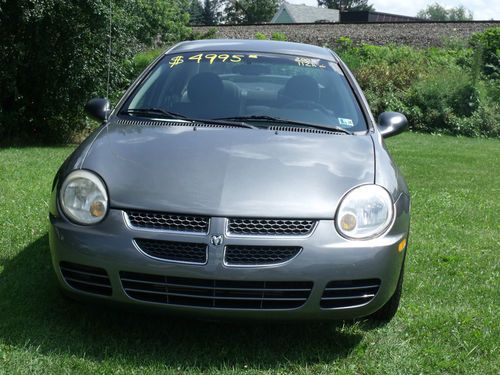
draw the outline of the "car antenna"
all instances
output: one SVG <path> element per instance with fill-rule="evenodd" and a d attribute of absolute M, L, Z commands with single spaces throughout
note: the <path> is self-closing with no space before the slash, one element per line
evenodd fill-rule
<path fill-rule="evenodd" d="M 108 36 L 109 38 L 108 53 L 107 80 L 106 93 L 106 97 L 109 101 L 110 82 L 111 66 L 112 42 L 112 0 L 109 0 L 109 32 Z M 106 121 L 108 120 L 109 110 L 106 113 Z"/>

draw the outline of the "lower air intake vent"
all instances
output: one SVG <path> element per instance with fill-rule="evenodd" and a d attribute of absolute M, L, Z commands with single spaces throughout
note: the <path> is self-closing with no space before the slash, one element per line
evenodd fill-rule
<path fill-rule="evenodd" d="M 291 281 L 284 282 L 270 281 L 244 281 L 199 279 L 175 277 L 128 272 L 120 272 L 120 277 L 124 290 L 129 297 L 143 301 L 170 305 L 189 306 L 212 308 L 239 309 L 291 309 L 300 307 L 306 302 L 313 286 L 313 282 Z"/>
<path fill-rule="evenodd" d="M 225 264 L 238 266 L 269 265 L 282 263 L 292 259 L 300 253 L 302 247 L 286 247 L 264 246 L 227 246 L 225 249 L 224 260 Z"/>
<path fill-rule="evenodd" d="M 60 262 L 60 268 L 61 272 L 66 282 L 72 287 L 78 290 L 90 293 L 110 296 L 112 293 L 112 287 L 107 273 L 104 269 L 66 262 Z"/>
<path fill-rule="evenodd" d="M 143 252 L 152 257 L 172 261 L 194 263 L 205 264 L 207 261 L 207 244 L 196 243 L 178 242 L 157 240 L 141 239 L 136 239 L 135 241 L 137 245 Z"/>
<path fill-rule="evenodd" d="M 341 281 L 332 281 L 328 283 L 324 291 L 320 304 L 322 308 L 341 308 L 358 306 L 368 303 L 374 298 L 378 291 L 380 286 L 380 279 L 367 279 L 365 280 Z"/>

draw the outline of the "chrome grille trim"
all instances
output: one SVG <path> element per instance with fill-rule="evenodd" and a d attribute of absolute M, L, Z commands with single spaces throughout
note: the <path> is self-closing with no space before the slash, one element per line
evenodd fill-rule
<path fill-rule="evenodd" d="M 237 245 L 229 245 L 224 248 L 223 262 L 225 266 L 240 267 L 256 267 L 281 265 L 290 261 L 296 257 L 301 253 L 302 248 L 298 246 L 271 246 Z"/>
<path fill-rule="evenodd" d="M 357 307 L 368 303 L 377 295 L 381 282 L 379 279 L 366 279 L 364 280 L 354 280 L 332 281 L 327 284 L 320 301 L 321 308 L 333 309 L 338 308 L 342 308 Z"/>
<path fill-rule="evenodd" d="M 259 236 L 307 236 L 312 233 L 317 223 L 315 220 L 301 219 L 290 219 L 244 218 L 228 218 L 227 231 L 228 235 Z"/>
<path fill-rule="evenodd" d="M 203 307 L 207 308 L 267 310 L 284 309 L 292 309 L 300 307 L 305 304 L 310 295 L 314 282 L 306 281 L 253 281 L 196 279 L 192 278 L 145 274 L 132 272 L 120 271 L 120 279 L 124 291 L 130 298 L 146 302 L 182 306 Z"/>
<path fill-rule="evenodd" d="M 178 263 L 198 265 L 205 265 L 208 261 L 208 246 L 204 243 L 198 243 L 186 242 L 143 239 L 134 239 L 133 242 L 135 247 L 142 253 L 147 256 L 156 260 Z"/>
<path fill-rule="evenodd" d="M 196 234 L 201 234 L 206 235 L 209 231 L 210 221 L 209 217 L 197 215 L 177 214 L 157 212 L 153 211 L 130 210 L 123 211 L 125 221 L 129 227 L 134 229 L 160 231 L 178 232 Z"/>

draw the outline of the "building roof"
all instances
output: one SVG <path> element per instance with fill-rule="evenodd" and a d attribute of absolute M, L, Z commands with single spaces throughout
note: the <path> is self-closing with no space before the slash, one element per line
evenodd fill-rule
<path fill-rule="evenodd" d="M 271 21 L 273 23 L 283 11 L 286 11 L 292 20 L 296 23 L 313 23 L 318 21 L 339 22 L 339 11 L 335 9 L 321 8 L 312 6 L 308 6 L 303 4 L 291 4 L 284 2 L 279 8 Z"/>
<path fill-rule="evenodd" d="M 221 51 L 275 53 L 292 55 L 297 56 L 305 56 L 333 61 L 338 61 L 336 56 L 329 49 L 312 45 L 292 42 L 288 42 L 267 40 L 249 40 L 227 39 L 204 39 L 206 40 L 188 41 L 179 43 L 167 51 L 169 53 L 209 52 Z"/>

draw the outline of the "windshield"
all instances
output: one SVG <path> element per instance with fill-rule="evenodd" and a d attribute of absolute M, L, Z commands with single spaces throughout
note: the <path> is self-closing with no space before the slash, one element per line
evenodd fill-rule
<path fill-rule="evenodd" d="M 307 57 L 264 53 L 220 52 L 201 53 L 192 52 L 188 53 L 166 55 L 135 90 L 122 107 L 121 113 L 126 112 L 130 115 L 138 115 L 145 110 L 175 114 L 179 117 L 202 119 L 226 119 L 241 118 L 250 121 L 264 120 L 272 122 L 271 118 L 335 127 L 341 127 L 350 131 L 361 131 L 367 129 L 365 120 L 350 86 L 336 62 Z"/>

